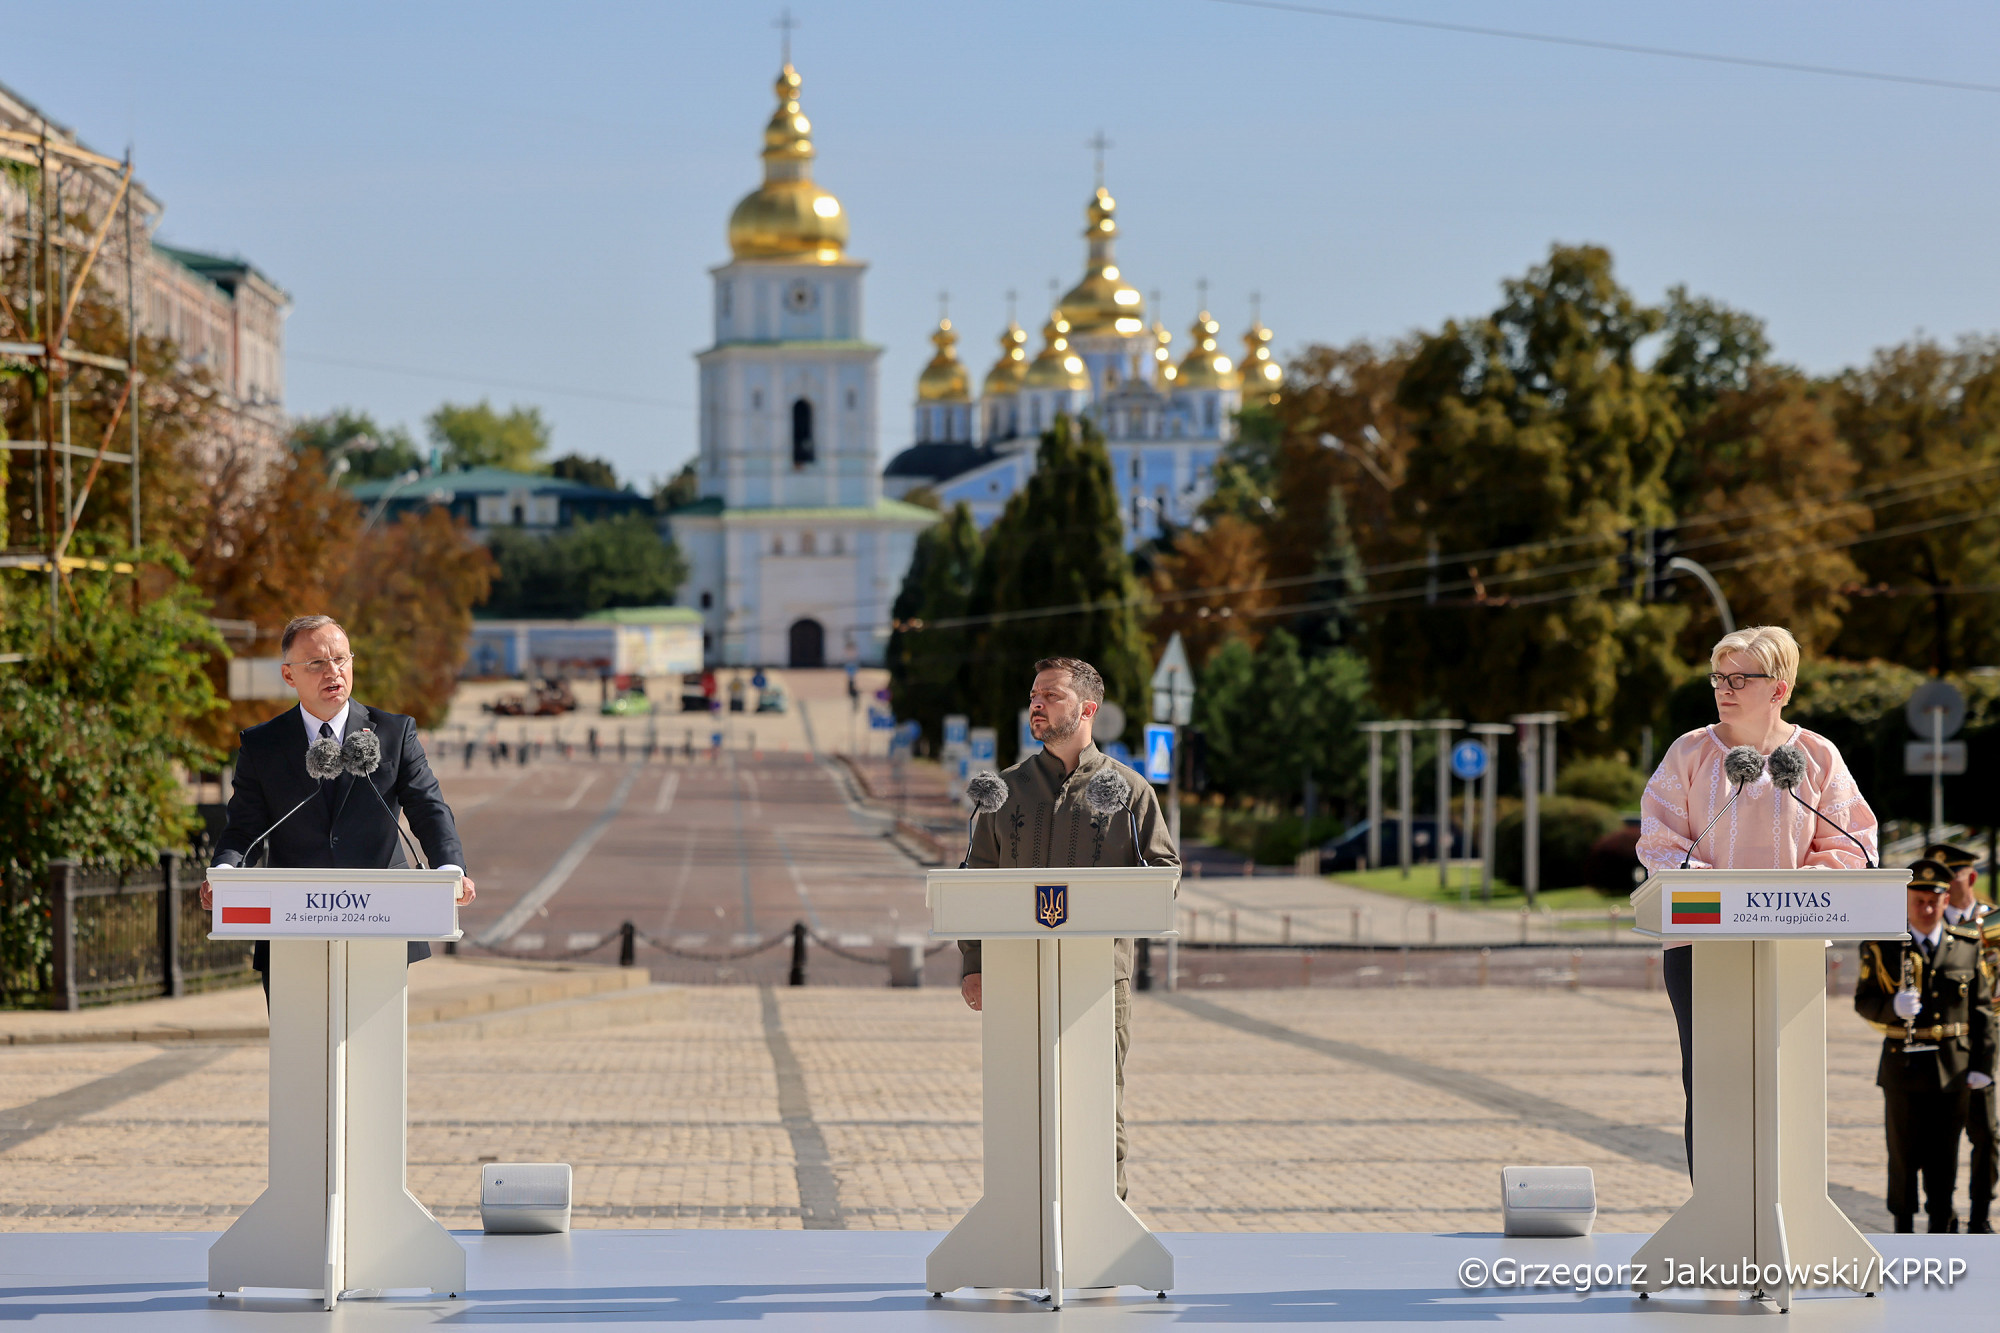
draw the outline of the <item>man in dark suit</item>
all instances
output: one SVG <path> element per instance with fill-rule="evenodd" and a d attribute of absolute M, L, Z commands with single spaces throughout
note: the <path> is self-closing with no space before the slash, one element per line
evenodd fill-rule
<path fill-rule="evenodd" d="M 256 841 L 277 824 L 268 841 L 268 864 L 274 867 L 380 869 L 407 866 L 393 812 L 401 810 L 433 868 L 463 869 L 463 854 L 452 815 L 425 757 L 412 719 L 352 701 L 354 659 L 345 631 L 327 615 L 297 617 L 286 626 L 281 641 L 281 676 L 299 694 L 300 706 L 243 733 L 226 827 L 218 840 L 212 865 L 240 866 Z M 372 775 L 316 779 L 306 769 L 306 750 L 320 738 L 340 742 L 362 729 L 375 732 L 381 743 L 381 764 Z M 269 943 L 257 941 L 252 957 L 269 996 Z M 430 944 L 415 940 L 408 945 L 410 962 L 430 956 Z M 476 896 L 472 878 L 465 877 L 457 900 L 462 907 Z M 204 880 L 199 897 L 204 910 L 212 907 L 211 885 Z M 372 783 L 381 801 L 358 789 L 363 782 Z"/>

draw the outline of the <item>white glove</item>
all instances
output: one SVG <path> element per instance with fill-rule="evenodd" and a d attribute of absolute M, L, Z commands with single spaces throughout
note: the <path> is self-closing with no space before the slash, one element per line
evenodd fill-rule
<path fill-rule="evenodd" d="M 1915 1019 L 1922 1010 L 1922 998 L 1920 993 L 1914 990 L 1901 990 L 1896 993 L 1893 1003 L 1894 1011 L 1898 1017 L 1907 1021 Z"/>
<path fill-rule="evenodd" d="M 1992 1077 L 1982 1072 L 1972 1071 L 1967 1074 L 1967 1086 L 1973 1090 L 1981 1090 L 1992 1085 L 1994 1081 Z"/>

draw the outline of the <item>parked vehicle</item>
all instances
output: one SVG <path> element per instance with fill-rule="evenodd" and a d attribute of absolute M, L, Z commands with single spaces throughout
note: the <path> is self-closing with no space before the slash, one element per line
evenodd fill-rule
<path fill-rule="evenodd" d="M 774 684 L 767 686 L 759 692 L 755 712 L 781 714 L 786 713 L 787 703 L 785 692 L 780 686 Z"/>
<path fill-rule="evenodd" d="M 633 677 L 628 684 L 624 683 L 626 678 L 619 678 L 620 687 L 617 694 L 603 703 L 600 708 L 601 714 L 615 716 L 645 715 L 652 713 L 652 704 L 646 693 L 643 679 Z"/>
<path fill-rule="evenodd" d="M 693 712 L 704 713 L 709 712 L 709 697 L 704 685 L 703 673 L 687 673 L 682 676 L 680 691 L 680 712 L 685 713 Z"/>
<path fill-rule="evenodd" d="M 578 706 L 566 680 L 535 680 L 528 695 L 517 694 L 504 696 L 484 705 L 485 711 L 504 716 L 556 716 L 572 711 Z"/>
<path fill-rule="evenodd" d="M 1319 873 L 1335 873 L 1366 868 L 1368 821 L 1364 820 L 1355 824 L 1339 837 L 1322 844 L 1319 853 Z M 1413 863 L 1435 862 L 1437 858 L 1437 823 L 1435 817 L 1413 820 L 1411 830 Z M 1379 866 L 1401 865 L 1401 830 L 1399 818 L 1385 818 L 1382 823 Z M 1449 827 L 1449 858 L 1460 859 L 1465 855 L 1463 831 L 1455 823 Z"/>

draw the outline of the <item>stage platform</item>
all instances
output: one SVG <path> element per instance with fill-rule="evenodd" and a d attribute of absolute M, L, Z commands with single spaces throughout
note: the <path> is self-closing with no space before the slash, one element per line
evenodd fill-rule
<path fill-rule="evenodd" d="M 562 1236 L 494 1237 L 458 1232 L 470 1254 L 470 1289 L 458 1298 L 349 1299 L 330 1315 L 304 1301 L 217 1299 L 203 1285 L 208 1233 L 0 1234 L 0 1323 L 28 1323 L 40 1333 L 128 1328 L 153 1333 L 200 1330 L 488 1328 L 517 1331 L 669 1323 L 678 1328 L 888 1331 L 1042 1326 L 1052 1315 L 1028 1293 L 960 1291 L 935 1300 L 921 1286 L 924 1258 L 940 1234 L 914 1232 L 594 1230 Z M 1533 1264 L 1623 1264 L 1645 1238 L 1631 1233 L 1562 1240 L 1505 1239 L 1492 1234 L 1294 1233 L 1224 1234 L 1168 1233 L 1180 1285 L 1164 1301 L 1135 1290 L 1072 1298 L 1054 1319 L 1066 1327 L 1156 1329 L 1184 1325 L 1205 1330 L 1333 1323 L 1352 1330 L 1402 1326 L 1576 1330 L 1719 1328 L 1726 1317 L 1762 1316 L 1787 1329 L 1848 1330 L 1983 1326 L 2000 1304 L 2000 1238 L 1988 1236 L 1889 1236 L 1872 1238 L 1886 1257 L 1964 1262 L 1954 1286 L 1913 1284 L 1870 1300 L 1842 1290 L 1805 1295 L 1785 1317 L 1772 1306 L 1680 1294 L 1638 1301 L 1629 1290 L 1575 1291 L 1560 1286 L 1464 1289 L 1456 1276 L 1462 1261 L 1507 1258 Z"/>

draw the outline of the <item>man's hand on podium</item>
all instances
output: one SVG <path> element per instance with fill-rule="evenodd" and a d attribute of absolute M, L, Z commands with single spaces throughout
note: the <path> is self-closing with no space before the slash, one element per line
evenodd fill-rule
<path fill-rule="evenodd" d="M 1922 1010 L 1922 998 L 1920 993 L 1914 990 L 1900 990 L 1895 995 L 1893 1001 L 1894 1011 L 1898 1017 L 1907 1020 L 1915 1019 Z"/>
<path fill-rule="evenodd" d="M 464 906 L 473 902 L 477 896 L 474 882 L 470 876 L 464 876 L 455 899 L 456 906 Z M 213 911 L 213 896 L 210 882 L 205 879 L 200 885 L 199 898 L 201 909 L 205 911 Z"/>
<path fill-rule="evenodd" d="M 961 994 L 970 1008 L 977 1011 L 982 1009 L 982 973 L 970 973 L 961 978 Z"/>

